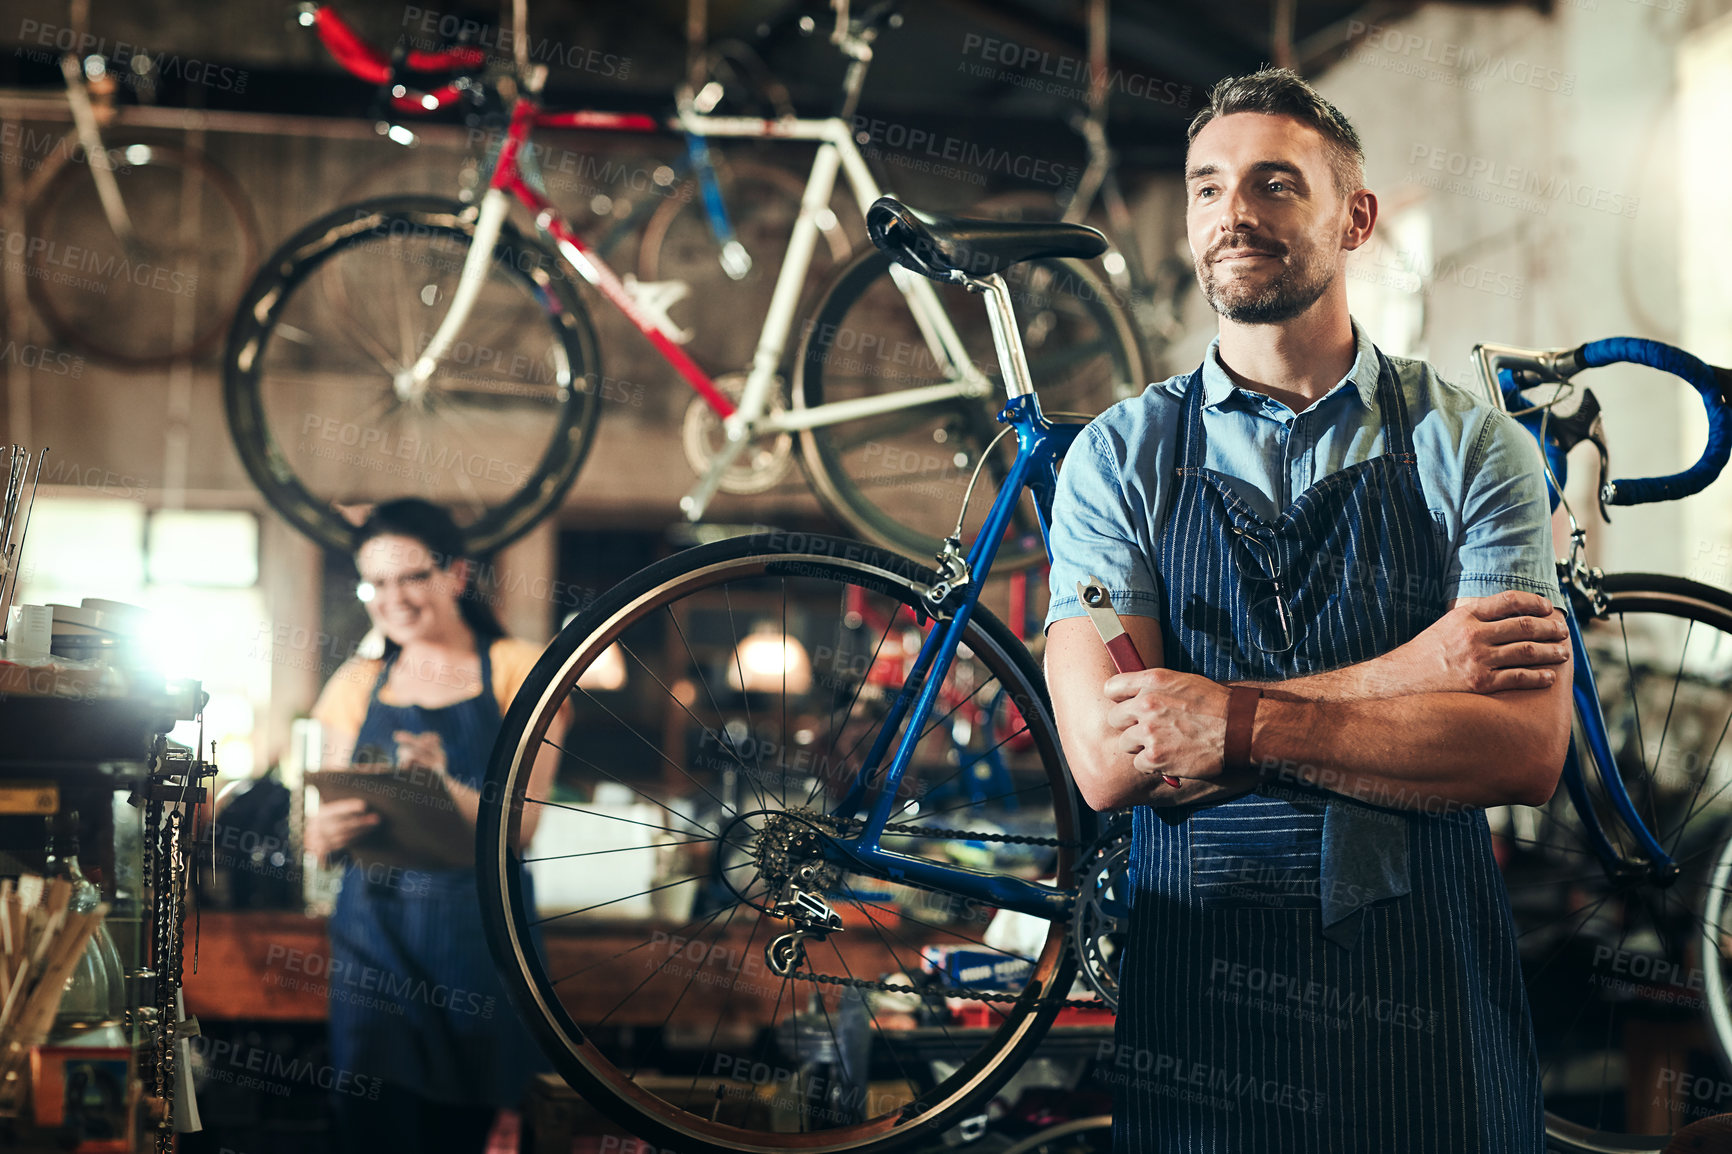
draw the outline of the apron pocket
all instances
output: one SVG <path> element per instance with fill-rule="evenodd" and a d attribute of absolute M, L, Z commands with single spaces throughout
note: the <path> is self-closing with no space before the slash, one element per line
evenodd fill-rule
<path fill-rule="evenodd" d="M 1190 860 L 1193 891 L 1204 908 L 1318 909 L 1323 817 L 1323 804 L 1298 806 L 1288 801 L 1253 795 L 1194 813 L 1190 819 Z"/>

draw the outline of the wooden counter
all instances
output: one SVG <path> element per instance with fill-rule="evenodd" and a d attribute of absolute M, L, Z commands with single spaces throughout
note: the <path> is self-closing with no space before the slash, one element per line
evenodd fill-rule
<path fill-rule="evenodd" d="M 607 922 L 546 935 L 549 969 L 579 1022 L 591 1009 L 598 1018 L 630 995 L 630 1004 L 607 1019 L 617 1025 L 663 1025 L 673 1030 L 714 1028 L 716 1001 L 727 1000 L 731 1021 L 753 1028 L 773 1012 L 784 983 L 766 968 L 762 926 L 755 938 L 745 929 L 706 932 L 703 942 L 689 942 L 652 922 Z M 329 953 L 324 919 L 283 912 L 206 911 L 198 927 L 196 973 L 192 948 L 194 928 L 189 918 L 184 985 L 187 1012 L 209 1020 L 317 1021 L 326 1017 Z M 811 970 L 873 978 L 899 968 L 877 933 L 868 938 L 845 931 L 812 948 Z M 914 947 L 898 944 L 904 966 L 915 964 Z M 827 1001 L 834 1005 L 836 987 L 825 987 Z M 914 938 L 906 925 L 897 931 L 901 939 Z"/>

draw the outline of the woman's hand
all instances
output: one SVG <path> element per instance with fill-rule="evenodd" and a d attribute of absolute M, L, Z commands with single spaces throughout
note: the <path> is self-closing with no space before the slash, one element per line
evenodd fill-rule
<path fill-rule="evenodd" d="M 477 822 L 480 799 L 480 792 L 450 775 L 446 752 L 438 733 L 431 731 L 420 733 L 398 730 L 392 736 L 397 742 L 397 763 L 399 770 L 423 770 L 436 775 L 442 780 L 456 807 L 456 812 L 472 826 Z"/>
<path fill-rule="evenodd" d="M 419 733 L 403 730 L 393 732 L 393 738 L 397 743 L 396 764 L 399 769 L 423 769 L 442 776 L 447 774 L 448 767 L 447 756 L 439 734 L 433 730 Z"/>
<path fill-rule="evenodd" d="M 358 798 L 343 798 L 325 802 L 307 819 L 305 833 L 305 847 L 307 851 L 321 858 L 346 848 L 365 833 L 378 825 L 381 819 L 378 814 L 368 809 L 365 800 Z"/>

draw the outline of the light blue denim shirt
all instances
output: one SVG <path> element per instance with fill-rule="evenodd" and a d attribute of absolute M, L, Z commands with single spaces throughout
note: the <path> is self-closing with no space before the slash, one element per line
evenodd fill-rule
<path fill-rule="evenodd" d="M 1445 601 L 1516 589 L 1547 595 L 1561 608 L 1539 448 L 1525 430 L 1479 394 L 1448 384 L 1425 362 L 1389 357 L 1408 404 L 1422 489 L 1437 531 L 1449 547 L 1440 590 Z M 1176 441 L 1187 374 L 1180 374 L 1106 410 L 1080 434 L 1063 463 L 1055 496 L 1051 532 L 1050 605 L 1046 622 L 1084 614 L 1075 583 L 1092 575 L 1102 579 L 1120 613 L 1160 618 L 1165 604 L 1152 566 L 1174 485 Z M 1350 372 L 1334 389 L 1298 414 L 1268 396 L 1236 386 L 1218 360 L 1218 340 L 1210 345 L 1203 362 L 1205 467 L 1227 477 L 1234 491 L 1264 520 L 1272 520 L 1303 491 L 1329 474 L 1385 452 L 1377 394 L 1378 356 L 1370 337 L 1356 323 L 1357 356 Z M 1429 583 L 1435 575 L 1412 575 Z"/>

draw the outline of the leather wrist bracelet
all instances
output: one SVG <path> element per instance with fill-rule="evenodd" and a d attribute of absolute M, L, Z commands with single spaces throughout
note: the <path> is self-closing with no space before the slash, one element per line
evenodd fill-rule
<path fill-rule="evenodd" d="M 1251 769 L 1251 750 L 1255 713 L 1263 692 L 1261 689 L 1243 686 L 1230 686 L 1227 706 L 1223 758 L 1224 771 L 1228 773 L 1242 772 Z"/>

